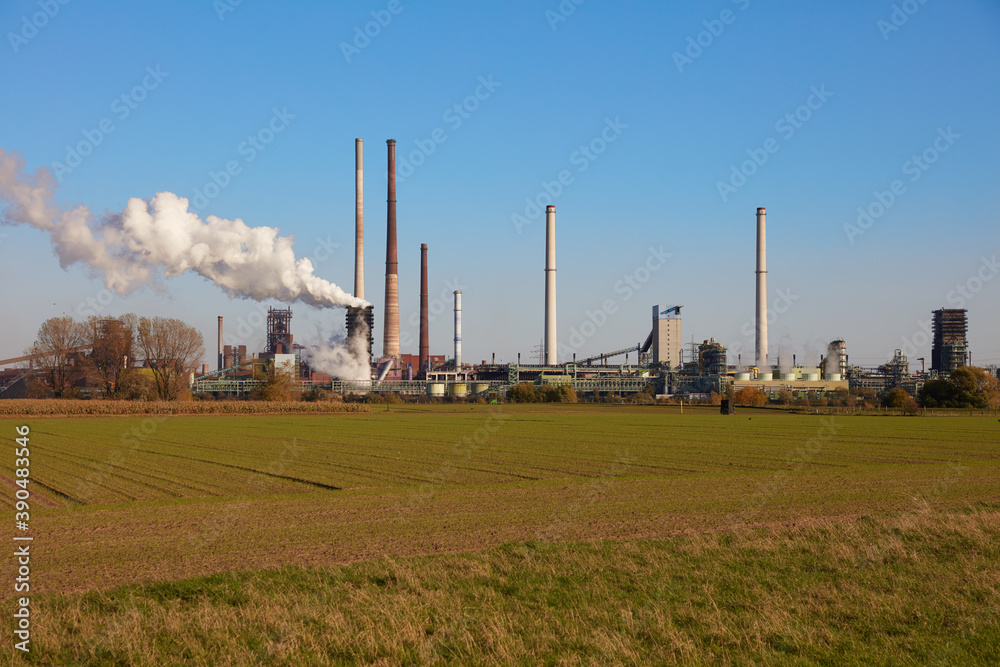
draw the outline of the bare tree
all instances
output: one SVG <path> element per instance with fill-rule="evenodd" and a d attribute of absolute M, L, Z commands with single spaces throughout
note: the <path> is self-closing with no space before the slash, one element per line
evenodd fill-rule
<path fill-rule="evenodd" d="M 127 386 L 134 362 L 134 351 L 138 320 L 132 313 L 117 318 L 89 317 L 84 327 L 91 350 L 85 361 L 88 377 L 103 387 L 105 397 L 112 398 L 121 396 Z"/>
<path fill-rule="evenodd" d="M 82 373 L 78 363 L 82 357 L 80 353 L 86 343 L 86 336 L 83 326 L 67 316 L 48 319 L 41 325 L 35 342 L 26 351 L 26 355 L 35 355 L 29 362 L 30 368 L 40 371 L 40 381 L 56 398 L 65 397 L 73 393 L 73 386 Z"/>
<path fill-rule="evenodd" d="M 159 317 L 149 318 L 144 317 L 139 319 L 137 330 L 137 340 L 139 352 L 144 356 L 147 366 L 151 369 L 156 386 L 157 394 L 163 401 L 176 399 L 184 382 L 184 376 L 195 369 L 205 353 L 204 341 L 200 332 L 179 320 Z"/>

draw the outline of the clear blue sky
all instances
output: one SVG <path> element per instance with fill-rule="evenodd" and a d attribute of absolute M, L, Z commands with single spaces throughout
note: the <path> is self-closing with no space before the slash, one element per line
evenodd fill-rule
<path fill-rule="evenodd" d="M 98 216 L 164 190 L 192 199 L 231 160 L 241 171 L 201 212 L 294 234 L 297 254 L 313 258 L 317 275 L 353 290 L 354 138 L 366 139 L 366 297 L 376 305 L 376 353 L 381 352 L 385 219 L 385 139 L 396 138 L 401 167 L 422 142 L 421 165 L 398 185 L 402 351 L 416 353 L 420 243 L 429 243 L 431 297 L 447 295 L 431 331 L 432 353 L 452 353 L 451 290 L 463 289 L 464 360 L 526 358 L 542 337 L 544 232 L 541 217 L 518 230 L 512 219 L 566 169 L 571 180 L 557 196 L 559 339 L 582 356 L 624 347 L 646 338 L 652 304 L 683 304 L 684 340 L 716 338 L 748 358 L 753 346 L 755 207 L 768 207 L 770 301 L 792 295 L 770 327 L 770 351 L 813 361 L 831 338 L 845 337 L 852 362 L 876 366 L 914 337 L 935 307 L 968 307 L 974 363 L 1000 363 L 1000 269 L 984 261 L 1000 253 L 1000 4 L 990 0 L 906 3 L 912 14 L 896 13 L 890 0 L 792 3 L 756 0 L 681 3 L 587 0 L 562 17 L 559 2 L 368 1 L 347 3 L 246 1 L 221 13 L 228 1 L 192 0 L 158 3 L 69 1 L 50 18 L 38 14 L 46 3 L 12 0 L 0 6 L 0 79 L 5 83 L 0 146 L 21 153 L 30 171 L 59 162 L 105 120 L 114 127 L 81 163 L 63 176 L 57 199 L 66 206 L 82 203 Z M 40 323 L 100 297 L 103 284 L 78 265 L 63 271 L 44 234 L 26 226 L 2 226 L 0 275 L 3 285 L 0 357 L 15 356 L 31 343 Z M 229 342 L 263 347 L 263 325 L 236 341 L 237 324 L 258 310 L 253 302 L 231 299 L 202 277 L 184 275 L 99 306 L 104 313 L 177 316 L 204 331 L 209 359 L 214 359 L 215 317 L 225 315 Z M 317 342 L 342 326 L 343 313 L 294 304 L 293 330 L 299 342 Z M 252 160 L 242 142 L 269 124 L 275 109 L 295 115 Z M 859 235 L 844 231 L 898 179 L 896 200 Z M 647 263 L 651 247 L 671 255 L 636 291 L 618 282 Z M 768 159 L 723 197 L 718 185 L 753 154 Z M 611 300 L 607 322 L 573 341 L 569 335 L 600 310 Z M 391 21 L 345 56 L 374 13 Z M 919 334 L 909 358 L 930 357 L 930 344 Z M 134 110 L 117 100 L 144 83 Z M 591 159 L 579 147 L 602 148 L 602 133 L 613 141 Z M 910 161 L 925 152 L 936 161 L 922 169 Z"/>

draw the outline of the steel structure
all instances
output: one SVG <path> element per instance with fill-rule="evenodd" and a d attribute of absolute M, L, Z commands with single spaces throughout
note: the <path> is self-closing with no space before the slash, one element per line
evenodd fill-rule
<path fill-rule="evenodd" d="M 292 318 L 292 312 L 290 307 L 284 310 L 272 308 L 268 310 L 267 323 L 267 352 L 273 354 L 281 353 L 288 354 L 292 353 L 292 346 L 293 338 L 291 333 L 290 322 Z"/>

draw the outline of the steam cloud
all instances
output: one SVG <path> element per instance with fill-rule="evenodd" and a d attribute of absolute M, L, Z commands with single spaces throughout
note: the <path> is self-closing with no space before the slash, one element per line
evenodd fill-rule
<path fill-rule="evenodd" d="M 340 287 L 315 275 L 309 258 L 295 259 L 292 237 L 278 235 L 276 227 L 248 227 L 241 219 L 227 220 L 211 215 L 204 221 L 188 209 L 188 200 L 169 192 L 159 192 L 149 201 L 131 197 L 123 211 L 98 222 L 83 204 L 67 210 L 54 203 L 55 181 L 49 169 L 39 168 L 32 177 L 23 173 L 24 160 L 0 147 L 0 198 L 8 205 L 0 214 L 0 223 L 26 224 L 48 233 L 63 270 L 78 262 L 88 266 L 93 277 L 103 277 L 106 288 L 121 295 L 159 282 L 160 275 L 167 279 L 190 270 L 212 281 L 232 297 L 244 297 L 257 300 L 274 299 L 284 302 L 298 301 L 318 307 L 341 306 L 364 306 L 368 303 L 344 292 Z"/>
<path fill-rule="evenodd" d="M 342 339 L 331 339 L 329 346 L 306 346 L 303 356 L 310 366 L 315 370 L 343 380 L 371 380 L 371 368 L 368 356 L 366 337 L 359 334 L 354 336 L 346 341 Z"/>
<path fill-rule="evenodd" d="M 212 281 L 231 297 L 299 302 L 318 307 L 364 307 L 369 303 L 344 292 L 340 287 L 315 275 L 309 258 L 295 259 L 292 236 L 279 236 L 276 227 L 248 227 L 241 219 L 229 220 L 209 215 L 204 221 L 188 209 L 188 200 L 169 192 L 158 192 L 150 201 L 132 197 L 122 212 L 97 221 L 84 204 L 68 210 L 55 203 L 56 180 L 48 169 L 39 167 L 33 175 L 24 174 L 24 158 L 0 147 L 0 204 L 0 224 L 26 224 L 48 234 L 63 270 L 79 263 L 86 265 L 93 277 L 102 277 L 106 288 L 121 295 L 149 286 L 159 286 L 160 280 L 192 271 Z M 370 379 L 365 340 L 353 340 L 334 348 L 314 347 L 310 353 L 315 368 L 345 379 Z"/>

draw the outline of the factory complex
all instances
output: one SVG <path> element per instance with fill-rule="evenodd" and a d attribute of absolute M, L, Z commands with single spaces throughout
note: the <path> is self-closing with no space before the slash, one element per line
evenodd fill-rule
<path fill-rule="evenodd" d="M 783 392 L 823 394 L 862 387 L 879 393 L 898 386 L 914 396 L 925 381 L 972 363 L 967 341 L 968 322 L 966 309 L 933 310 L 933 344 L 930 368 L 911 369 L 907 357 L 898 350 L 886 363 L 872 369 L 851 365 L 844 339 L 831 340 L 825 354 L 800 364 L 797 359 L 774 359 L 769 355 L 767 325 L 766 208 L 756 209 L 756 317 L 754 360 L 745 364 L 741 356 L 732 364 L 725 346 L 713 338 L 685 346 L 682 339 L 681 305 L 651 305 L 650 328 L 642 343 L 582 359 L 558 359 L 556 279 L 556 209 L 550 204 L 545 211 L 545 239 L 543 339 L 537 363 L 503 363 L 491 359 L 469 364 L 462 357 L 462 291 L 454 291 L 454 348 L 452 356 L 430 354 L 428 299 L 428 244 L 420 245 L 420 328 L 417 354 L 403 353 L 400 348 L 396 197 L 395 140 L 387 140 L 387 233 L 381 356 L 373 356 L 375 317 L 373 305 L 346 307 L 347 350 L 364 370 L 361 377 L 345 378 L 321 372 L 311 366 L 307 349 L 293 342 L 291 308 L 267 310 L 267 349 L 248 358 L 245 346 L 233 347 L 223 345 L 223 320 L 219 316 L 218 363 L 215 371 L 205 367 L 191 379 L 191 391 L 240 396 L 251 392 L 255 384 L 253 365 L 268 362 L 289 370 L 303 389 L 318 388 L 344 393 L 370 392 L 424 395 L 435 398 L 497 394 L 523 382 L 540 386 L 571 386 L 579 396 L 622 396 L 652 389 L 656 395 L 701 398 L 733 388 L 755 387 L 769 394 Z M 364 270 L 363 140 L 356 138 L 355 276 L 354 297 L 365 299 Z"/>

